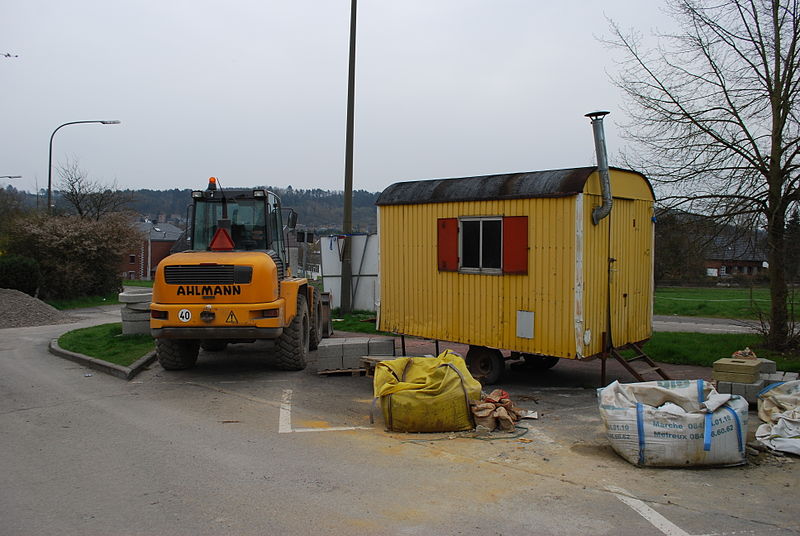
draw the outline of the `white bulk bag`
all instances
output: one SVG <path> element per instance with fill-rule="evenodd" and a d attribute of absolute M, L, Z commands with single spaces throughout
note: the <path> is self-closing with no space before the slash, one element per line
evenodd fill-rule
<path fill-rule="evenodd" d="M 738 395 L 720 394 L 704 380 L 677 380 L 621 384 L 616 381 L 604 388 L 598 389 L 598 403 L 609 441 L 616 452 L 632 464 L 647 466 L 722 466 L 746 463 L 745 440 L 747 432 L 748 402 Z"/>

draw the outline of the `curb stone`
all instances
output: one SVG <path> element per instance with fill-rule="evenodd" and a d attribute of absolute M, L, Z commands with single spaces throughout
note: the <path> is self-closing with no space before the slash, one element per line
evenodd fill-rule
<path fill-rule="evenodd" d="M 126 380 L 130 380 L 156 359 L 156 351 L 150 352 L 127 367 L 111 363 L 82 354 L 65 350 L 58 345 L 58 339 L 52 339 L 48 348 L 50 353 L 85 366 Z"/>

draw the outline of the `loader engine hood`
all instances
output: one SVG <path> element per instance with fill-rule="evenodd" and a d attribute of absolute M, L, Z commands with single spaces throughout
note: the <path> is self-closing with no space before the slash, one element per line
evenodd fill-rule
<path fill-rule="evenodd" d="M 191 251 L 171 255 L 161 261 L 157 267 L 153 289 L 153 302 L 166 304 L 175 303 L 259 303 L 276 301 L 279 296 L 279 271 L 274 258 L 276 254 L 266 251 L 247 251 L 219 252 Z"/>

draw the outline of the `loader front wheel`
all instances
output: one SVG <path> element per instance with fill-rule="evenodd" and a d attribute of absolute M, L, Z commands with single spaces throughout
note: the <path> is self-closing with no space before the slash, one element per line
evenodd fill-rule
<path fill-rule="evenodd" d="M 200 343 L 196 340 L 168 339 L 158 338 L 156 341 L 156 350 L 158 361 L 165 370 L 181 370 L 193 367 L 197 361 Z"/>
<path fill-rule="evenodd" d="M 466 362 L 471 374 L 482 383 L 488 385 L 494 384 L 498 382 L 502 376 L 505 368 L 505 362 L 502 354 L 500 350 L 479 346 L 470 346 L 466 356 Z"/>
<path fill-rule="evenodd" d="M 322 307 L 321 301 L 316 290 L 313 294 L 311 311 L 313 314 L 310 325 L 310 344 L 309 346 L 310 350 L 316 350 L 323 337 L 323 330 Z"/>
<path fill-rule="evenodd" d="M 297 313 L 289 325 L 284 329 L 282 334 L 276 341 L 277 361 L 278 367 L 284 370 L 303 370 L 306 366 L 310 343 L 310 328 L 309 317 L 306 299 L 303 295 L 298 294 L 297 303 Z"/>

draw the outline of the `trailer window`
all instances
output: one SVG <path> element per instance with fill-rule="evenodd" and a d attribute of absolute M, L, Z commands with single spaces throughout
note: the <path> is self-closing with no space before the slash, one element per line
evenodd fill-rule
<path fill-rule="evenodd" d="M 502 248 L 502 220 L 498 218 L 482 218 L 478 219 L 461 219 L 460 248 L 460 268 L 467 270 L 492 271 L 499 272 L 501 268 Z"/>
<path fill-rule="evenodd" d="M 437 220 L 437 241 L 438 269 L 443 272 L 452 271 L 460 271 L 465 273 L 526 274 L 528 257 L 528 216 L 514 216 L 502 217 L 487 217 L 441 218 Z"/>

